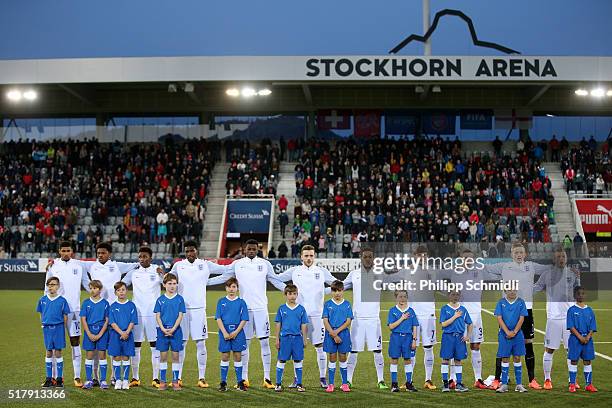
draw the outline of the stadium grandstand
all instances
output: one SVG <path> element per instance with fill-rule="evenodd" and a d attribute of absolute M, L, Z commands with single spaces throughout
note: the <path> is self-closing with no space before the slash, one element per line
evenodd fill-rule
<path fill-rule="evenodd" d="M 215 58 L 217 66 L 254 66 L 254 80 L 245 81 L 245 73 L 203 70 L 198 79 L 175 71 L 162 74 L 161 68 L 172 62 L 175 66 L 204 67 L 209 57 L 175 57 L 150 65 L 147 58 L 99 59 L 100 72 L 115 72 L 120 63 L 125 68 L 121 75 L 84 76 L 80 70 L 88 60 L 0 61 L 3 89 L 37 89 L 39 97 L 26 105 L 5 98 L 1 103 L 2 121 L 2 257 L 44 258 L 55 252 L 58 240 L 68 238 L 75 241 L 79 256 L 90 257 L 97 241 L 113 240 L 119 259 L 130 259 L 140 244 L 150 244 L 160 257 L 173 258 L 182 252 L 182 241 L 196 239 L 206 257 L 234 256 L 240 249 L 224 243 L 228 234 L 228 199 L 274 198 L 263 241 L 265 254 L 273 247 L 272 256 L 294 257 L 302 244 L 311 243 L 325 256 L 356 256 L 360 242 L 416 242 L 449 240 L 467 242 L 482 251 L 504 251 L 504 243 L 517 240 L 534 243 L 534 253 L 550 251 L 553 243 L 583 235 L 568 193 L 606 194 L 610 183 L 607 116 L 612 110 L 609 96 L 595 104 L 576 95 L 576 87 L 586 87 L 585 77 L 598 84 L 602 75 L 591 72 L 611 62 L 605 58 L 582 58 L 583 73 L 573 72 L 562 59 L 528 57 L 520 60 L 555 67 L 556 78 L 541 78 L 482 77 L 478 83 L 469 68 L 513 59 L 463 57 L 461 77 L 393 78 L 375 85 L 354 73 L 344 77 L 338 73 L 314 75 L 311 68 L 319 59 L 309 57 Z M 575 140 L 572 134 L 543 134 L 534 121 L 589 116 L 598 140 Z M 397 63 L 416 60 L 402 57 L 388 57 Z M 292 125 L 271 126 L 285 117 Z M 258 116 L 258 121 L 224 120 Z M 302 73 L 288 74 L 303 63 Z M 66 72 L 52 77 L 50 68 Z M 251 232 L 242 230 L 242 241 Z M 336 72 L 344 65 L 337 59 Z M 149 82 L 136 81 L 145 75 Z"/>

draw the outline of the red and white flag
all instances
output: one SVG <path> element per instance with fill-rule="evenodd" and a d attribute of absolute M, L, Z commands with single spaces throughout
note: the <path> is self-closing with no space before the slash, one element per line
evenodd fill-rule
<path fill-rule="evenodd" d="M 364 110 L 362 111 L 355 111 L 354 122 L 354 136 L 362 138 L 371 138 L 380 136 L 381 126 L 381 116 L 379 111 L 369 110 Z"/>
<path fill-rule="evenodd" d="M 319 110 L 317 113 L 317 122 L 318 128 L 322 130 L 337 129 L 350 129 L 350 122 L 351 110 L 334 110 Z"/>
<path fill-rule="evenodd" d="M 523 109 L 516 109 L 500 109 L 494 111 L 495 117 L 495 128 L 500 129 L 530 129 L 532 126 L 533 113 L 531 110 Z"/>

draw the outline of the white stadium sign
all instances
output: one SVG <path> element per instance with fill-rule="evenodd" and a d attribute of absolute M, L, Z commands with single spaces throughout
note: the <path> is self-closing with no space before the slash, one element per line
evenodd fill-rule
<path fill-rule="evenodd" d="M 612 81 L 612 57 L 493 56 L 384 56 L 285 56 L 182 57 L 110 58 L 22 60 L 0 60 L 0 84 L 75 83 L 124 82 L 193 81 L 358 81 L 362 80 L 399 81 L 522 81 L 589 82 Z"/>

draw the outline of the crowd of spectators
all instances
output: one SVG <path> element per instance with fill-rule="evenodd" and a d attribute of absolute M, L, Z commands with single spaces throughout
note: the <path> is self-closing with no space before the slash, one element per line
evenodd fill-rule
<path fill-rule="evenodd" d="M 265 139 L 257 144 L 253 144 L 246 140 L 234 140 L 225 144 L 226 160 L 231 163 L 227 175 L 226 191 L 229 196 L 239 197 L 243 195 L 268 194 L 276 194 L 281 159 L 284 155 L 285 143 L 273 144 L 271 140 Z"/>
<path fill-rule="evenodd" d="M 295 170 L 296 200 L 294 224 L 291 230 L 291 254 L 296 255 L 300 246 L 307 243 L 315 246 L 321 254 L 342 251 L 344 256 L 358 256 L 360 242 L 418 242 L 433 241 L 490 242 L 508 241 L 513 233 L 526 242 L 544 242 L 552 216 L 551 182 L 536 156 L 536 145 L 524 139 L 521 151 L 514 155 L 480 155 L 462 151 L 460 140 L 445 140 L 439 137 L 432 139 L 408 140 L 378 140 L 361 143 L 351 139 L 333 144 L 320 140 L 307 144 Z M 336 247 L 338 233 L 342 235 L 341 248 Z M 518 215 L 515 208 L 529 207 Z"/>
<path fill-rule="evenodd" d="M 560 165 L 564 177 L 567 192 L 574 191 L 579 191 L 589 194 L 600 194 L 612 191 L 612 172 L 610 152 L 610 143 L 612 143 L 612 136 L 605 141 L 599 147 L 593 137 L 588 141 L 583 138 L 579 144 L 573 147 L 562 157 Z"/>
<path fill-rule="evenodd" d="M 96 244 L 113 236 L 133 252 L 143 243 L 161 243 L 167 245 L 168 252 L 180 252 L 181 241 L 189 239 L 200 240 L 203 226 L 207 188 L 218 150 L 218 143 L 199 140 L 176 142 L 137 144 L 101 144 L 94 140 L 81 141 L 23 142 L 8 142 L 1 146 L 0 163 L 0 244 L 8 256 L 16 257 L 19 252 L 55 253 L 59 241 L 67 239 L 74 241 L 78 252 L 91 257 Z"/>

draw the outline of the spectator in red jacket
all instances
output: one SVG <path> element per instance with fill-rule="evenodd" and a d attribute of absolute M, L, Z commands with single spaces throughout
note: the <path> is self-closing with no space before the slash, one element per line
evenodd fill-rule
<path fill-rule="evenodd" d="M 286 210 L 288 205 L 288 201 L 284 194 L 282 194 L 278 201 L 278 204 L 279 210 Z"/>
<path fill-rule="evenodd" d="M 542 191 L 541 191 L 543 186 L 541 180 L 538 178 L 537 178 L 533 181 L 532 185 L 532 189 L 536 198 L 542 198 Z"/>
<path fill-rule="evenodd" d="M 571 188 L 572 188 L 573 182 L 575 176 L 575 172 L 573 168 L 572 169 L 571 167 L 566 169 L 565 174 L 566 184 L 567 192 L 568 194 Z"/>

